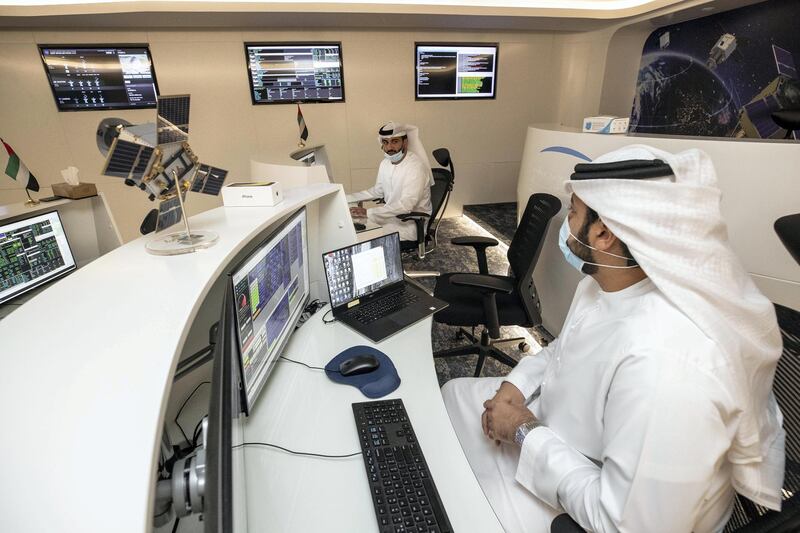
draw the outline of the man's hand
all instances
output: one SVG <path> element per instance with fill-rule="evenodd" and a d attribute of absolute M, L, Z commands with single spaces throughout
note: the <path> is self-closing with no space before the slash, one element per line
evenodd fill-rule
<path fill-rule="evenodd" d="M 493 398 L 488 402 L 507 403 L 523 406 L 525 398 L 521 391 L 515 386 L 509 382 L 503 382 Z M 486 436 L 489 436 L 488 418 L 489 414 L 489 410 L 484 403 L 484 407 L 486 408 L 481 417 L 483 431 Z M 499 445 L 500 441 L 495 442 Z"/>
<path fill-rule="evenodd" d="M 484 432 L 490 439 L 494 439 L 497 445 L 501 442 L 514 443 L 516 429 L 522 424 L 536 419 L 532 412 L 523 404 L 492 400 L 488 400 L 483 404 L 486 410 L 483 417 L 484 421 Z"/>
<path fill-rule="evenodd" d="M 350 212 L 352 217 L 355 218 L 366 218 L 367 216 L 367 211 L 365 208 L 361 207 L 350 207 Z"/>

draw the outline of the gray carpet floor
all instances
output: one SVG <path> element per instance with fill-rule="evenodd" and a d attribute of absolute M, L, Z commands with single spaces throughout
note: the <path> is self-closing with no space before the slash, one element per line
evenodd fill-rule
<path fill-rule="evenodd" d="M 469 272 L 478 273 L 476 257 L 473 247 L 455 246 L 450 243 L 451 239 L 458 236 L 481 235 L 480 229 L 464 217 L 455 217 L 442 220 L 439 227 L 437 248 L 421 260 L 414 254 L 403 254 L 404 269 L 408 271 Z M 455 377 L 469 377 L 473 376 L 477 360 L 477 355 L 434 359 L 440 385 Z M 434 351 L 470 343 L 467 339 L 456 339 L 457 328 L 434 322 L 432 328 L 432 342 Z M 509 267 L 506 255 L 507 248 L 500 246 L 487 248 L 487 257 L 490 273 L 506 275 Z M 486 359 L 481 376 L 504 376 L 509 372 L 510 368 L 492 359 Z M 527 335 L 533 339 L 539 339 L 537 332 L 517 327 L 501 327 L 501 337 L 517 337 Z M 539 345 L 532 343 L 532 348 L 527 354 L 523 354 L 516 345 L 502 347 L 503 351 L 518 361 L 523 356 L 533 354 L 539 350 Z M 432 292 L 435 282 L 435 278 L 423 278 L 415 280 Z M 499 237 L 493 230 L 488 230 Z M 480 328 L 475 333 L 479 336 Z"/>
<path fill-rule="evenodd" d="M 509 246 L 517 226 L 517 204 L 512 202 L 504 203 L 465 205 L 463 209 L 464 214 L 471 218 L 502 241 Z"/>

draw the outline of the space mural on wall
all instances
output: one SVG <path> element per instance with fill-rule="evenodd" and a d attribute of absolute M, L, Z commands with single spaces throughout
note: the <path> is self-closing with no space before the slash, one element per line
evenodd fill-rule
<path fill-rule="evenodd" d="M 800 108 L 800 28 L 800 0 L 769 0 L 757 4 L 657 29 L 649 35 L 644 45 L 631 117 L 629 131 L 638 133 L 749 138 L 783 138 L 786 132 L 774 123 L 770 114 L 776 110 Z"/>

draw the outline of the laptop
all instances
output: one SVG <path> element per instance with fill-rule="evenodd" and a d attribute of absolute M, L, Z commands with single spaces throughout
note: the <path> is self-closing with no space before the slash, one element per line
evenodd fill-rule
<path fill-rule="evenodd" d="M 447 307 L 448 303 L 430 296 L 427 292 L 404 280 L 401 258 L 399 233 L 395 232 L 350 246 L 324 253 L 323 258 L 333 316 L 338 320 L 376 343 L 429 316 Z"/>

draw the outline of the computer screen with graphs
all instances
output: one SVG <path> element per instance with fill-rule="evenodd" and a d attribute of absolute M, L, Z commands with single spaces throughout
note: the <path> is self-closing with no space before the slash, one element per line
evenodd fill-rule
<path fill-rule="evenodd" d="M 52 90 L 59 111 L 98 110 L 156 108 L 158 89 L 149 49 L 146 45 L 79 46 L 69 45 L 40 45 L 39 50 Z"/>
<path fill-rule="evenodd" d="M 343 102 L 345 98 L 341 43 L 245 43 L 245 50 L 251 94 L 253 104 L 268 104 L 318 102 Z"/>
<path fill-rule="evenodd" d="M 498 47 L 497 43 L 469 44 L 429 43 L 416 43 L 415 50 L 416 78 L 416 99 L 472 99 L 495 98 L 496 92 Z"/>
<path fill-rule="evenodd" d="M 308 300 L 309 294 L 309 279 L 306 210 L 302 209 L 282 224 L 276 232 L 250 254 L 231 274 L 239 341 L 242 380 L 245 386 L 249 412 L 284 345 L 288 340 Z"/>
<path fill-rule="evenodd" d="M 57 210 L 13 222 L 0 224 L 0 305 L 42 284 L 59 277 L 75 269 L 76 264 Z"/>

